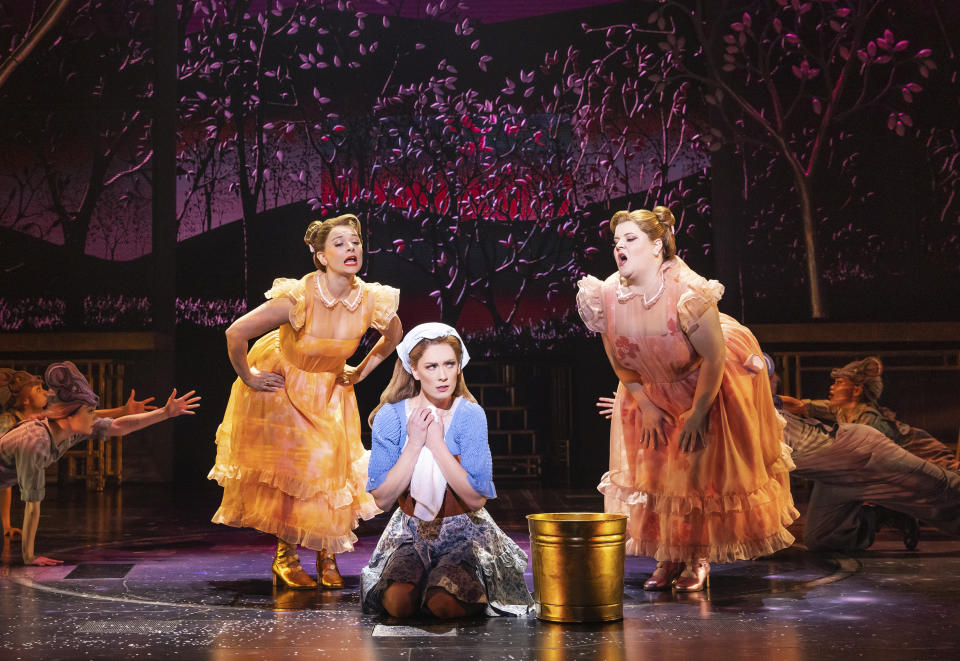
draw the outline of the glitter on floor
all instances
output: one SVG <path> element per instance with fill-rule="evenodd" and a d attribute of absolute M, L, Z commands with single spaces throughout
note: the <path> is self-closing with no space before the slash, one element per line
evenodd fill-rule
<path fill-rule="evenodd" d="M 259 533 L 216 526 L 206 520 L 215 508 L 215 493 L 207 490 L 190 493 L 159 487 L 124 486 L 122 490 L 97 494 L 63 491 L 45 501 L 38 546 L 42 554 L 66 560 L 63 566 L 44 568 L 20 566 L 18 542 L 5 547 L 0 574 L 0 657 L 5 659 L 142 658 L 210 659 L 303 656 L 361 661 L 369 659 L 680 659 L 721 657 L 732 659 L 955 659 L 960 646 L 960 542 L 925 530 L 918 552 L 907 552 L 893 535 L 884 535 L 870 551 L 856 557 L 812 555 L 798 546 L 762 560 L 715 566 L 708 593 L 644 593 L 641 584 L 653 567 L 651 559 L 628 558 L 625 575 L 624 621 L 606 624 L 559 625 L 528 618 L 480 618 L 456 622 L 398 621 L 359 612 L 359 572 L 373 548 L 385 517 L 363 524 L 355 552 L 338 556 L 347 583 L 343 590 L 289 591 L 271 586 L 272 538 Z M 489 511 L 525 550 L 530 549 L 523 515 L 535 511 L 598 510 L 601 498 L 589 492 L 505 488 L 501 498 L 490 503 Z M 311 568 L 311 552 L 302 552 L 305 567 Z"/>

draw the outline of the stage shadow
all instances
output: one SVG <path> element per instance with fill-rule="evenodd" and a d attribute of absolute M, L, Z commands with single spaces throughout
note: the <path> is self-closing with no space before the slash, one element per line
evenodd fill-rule
<path fill-rule="evenodd" d="M 222 601 L 234 607 L 280 611 L 327 610 L 345 608 L 359 608 L 359 579 L 355 577 L 345 576 L 345 588 L 333 590 L 319 588 L 300 590 L 291 589 L 281 586 L 274 586 L 270 580 L 254 579 L 235 581 L 211 581 L 207 583 L 213 592 L 220 596 Z"/>

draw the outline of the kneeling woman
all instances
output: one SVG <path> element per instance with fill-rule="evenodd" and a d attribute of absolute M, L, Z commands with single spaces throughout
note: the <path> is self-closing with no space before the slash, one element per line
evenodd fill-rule
<path fill-rule="evenodd" d="M 525 615 L 533 601 L 522 579 L 528 556 L 500 530 L 483 507 L 487 499 L 495 496 L 485 413 L 468 390 L 461 371 L 470 358 L 457 331 L 441 323 L 427 323 L 412 329 L 397 348 L 399 357 L 391 380 L 371 416 L 372 446 L 367 489 L 384 510 L 400 502 L 362 574 L 362 602 L 365 612 L 385 612 L 395 617 L 412 617 L 423 609 L 437 618 L 450 619 L 482 613 Z"/>

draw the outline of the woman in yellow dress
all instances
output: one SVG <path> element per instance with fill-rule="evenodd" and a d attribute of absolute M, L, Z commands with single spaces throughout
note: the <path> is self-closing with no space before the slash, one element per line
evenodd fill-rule
<path fill-rule="evenodd" d="M 627 553 L 655 557 L 658 567 L 643 587 L 648 590 L 700 591 L 706 586 L 711 562 L 723 563 L 766 555 L 789 546 L 795 540 L 785 527 L 798 517 L 789 488 L 790 456 L 784 456 L 782 424 L 777 417 L 759 344 L 748 329 L 717 309 L 724 287 L 693 272 L 676 254 L 672 213 L 664 206 L 652 210 L 618 211 L 610 221 L 617 270 L 603 282 L 589 275 L 579 283 L 578 309 L 588 329 L 600 333 L 608 358 L 620 381 L 612 418 L 610 470 L 600 482 L 607 510 L 629 514 Z"/>
<path fill-rule="evenodd" d="M 270 300 L 236 320 L 226 331 L 229 358 L 237 374 L 223 420 L 217 432 L 217 460 L 209 475 L 224 488 L 223 500 L 212 521 L 228 525 L 253 528 L 277 536 L 278 545 L 273 564 L 274 581 L 292 588 L 312 588 L 318 585 L 301 567 L 296 545 L 318 550 L 317 569 L 323 587 L 343 587 L 334 554 L 352 550 L 357 537 L 352 532 L 361 517 L 367 519 L 380 512 L 366 490 L 368 453 L 361 444 L 359 414 L 353 388 L 390 354 L 403 336 L 397 312 L 399 290 L 375 283 L 366 283 L 356 276 L 363 262 L 359 220 L 351 214 L 311 223 L 304 238 L 318 270 L 299 279 L 277 279 L 266 297 Z M 370 326 L 383 336 L 356 368 L 346 364 Z M 261 336 L 247 354 L 248 341 Z"/>

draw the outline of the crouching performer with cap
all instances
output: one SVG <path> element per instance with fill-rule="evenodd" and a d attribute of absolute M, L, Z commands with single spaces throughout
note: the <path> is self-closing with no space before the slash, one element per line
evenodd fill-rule
<path fill-rule="evenodd" d="M 164 420 L 186 414 L 192 415 L 201 398 L 191 391 L 180 397 L 173 390 L 164 407 L 151 411 L 129 415 L 116 419 L 95 417 L 98 399 L 86 379 L 72 362 L 52 363 L 46 370 L 44 380 L 50 392 L 42 417 L 23 421 L 0 438 L 0 490 L 19 483 L 21 497 L 25 504 L 22 543 L 23 562 L 28 565 L 46 566 L 62 564 L 62 561 L 35 555 L 34 546 L 40 512 L 40 504 L 45 494 L 45 469 L 60 458 L 71 447 L 88 438 L 100 439 L 129 434 Z"/>
<path fill-rule="evenodd" d="M 851 551 L 869 548 L 879 527 L 888 526 L 901 532 L 906 547 L 913 551 L 919 540 L 918 518 L 952 534 L 960 534 L 960 466 L 952 451 L 925 431 L 900 422 L 890 410 L 881 405 L 883 365 L 879 358 L 871 356 L 831 370 L 832 383 L 828 400 L 795 399 L 787 396 L 778 397 L 788 421 L 785 432 L 786 442 L 792 446 L 799 475 L 814 480 L 807 516 L 805 543 L 812 549 Z"/>
<path fill-rule="evenodd" d="M 362 605 L 365 612 L 379 612 L 402 618 L 415 616 L 421 612 L 445 620 L 484 613 L 525 615 L 533 602 L 522 578 L 528 557 L 495 523 L 483 507 L 487 499 L 495 496 L 485 413 L 468 390 L 462 372 L 470 357 L 456 330 L 441 323 L 427 323 L 410 330 L 397 349 L 399 356 L 392 378 L 371 416 L 372 445 L 367 488 L 383 511 L 399 503 L 361 576 Z"/>

